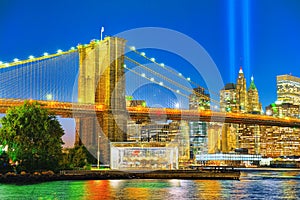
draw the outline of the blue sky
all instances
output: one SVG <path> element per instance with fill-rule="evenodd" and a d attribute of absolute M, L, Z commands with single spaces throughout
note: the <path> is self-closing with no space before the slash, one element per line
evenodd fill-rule
<path fill-rule="evenodd" d="M 112 35 L 130 29 L 142 27 L 160 27 L 172 29 L 187 35 L 195 40 L 204 47 L 216 64 L 225 83 L 235 81 L 240 65 L 242 65 L 246 76 L 248 85 L 250 84 L 250 76 L 254 75 L 256 85 L 259 91 L 261 102 L 265 106 L 276 100 L 276 76 L 282 74 L 290 74 L 300 77 L 300 0 L 246 0 L 242 1 L 226 0 L 205 0 L 165 1 L 157 0 L 147 1 L 133 0 L 121 1 L 111 0 L 107 1 L 95 0 L 47 0 L 43 1 L 27 0 L 0 0 L 0 61 L 12 61 L 15 57 L 24 59 L 31 55 L 41 55 L 44 51 L 54 52 L 58 49 L 67 49 L 80 43 L 88 43 L 91 39 L 98 38 L 101 26 L 105 27 L 105 34 Z M 176 66 L 176 62 L 171 60 L 163 61 L 172 66 Z"/>

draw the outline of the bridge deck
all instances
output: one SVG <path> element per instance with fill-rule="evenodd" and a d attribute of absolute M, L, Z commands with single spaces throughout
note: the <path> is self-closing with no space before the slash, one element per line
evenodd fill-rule
<path fill-rule="evenodd" d="M 133 107 L 127 107 L 128 117 L 134 120 L 146 120 L 152 118 L 161 119 L 196 121 L 196 120 L 208 122 L 218 122 L 227 123 L 246 124 L 261 125 L 270 126 L 293 127 L 300 128 L 300 119 L 287 117 L 283 118 L 279 118 L 271 116 L 250 114 L 240 113 L 231 113 L 215 112 L 208 110 L 204 111 L 186 110 L 175 109 L 165 108 L 155 108 Z M 55 114 L 66 118 L 79 117 L 83 117 L 88 115 L 92 116 L 96 116 L 97 113 L 108 111 L 103 105 L 84 104 L 80 104 L 67 102 L 43 101 L 38 101 L 43 107 L 48 109 Z M 8 108 L 22 105 L 24 102 L 24 100 L 14 99 L 0 99 L 0 112 L 5 113 Z"/>

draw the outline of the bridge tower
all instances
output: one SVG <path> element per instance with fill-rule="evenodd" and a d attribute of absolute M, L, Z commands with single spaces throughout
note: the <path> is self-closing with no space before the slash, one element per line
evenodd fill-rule
<path fill-rule="evenodd" d="M 103 160 L 109 159 L 108 150 L 109 152 L 109 142 L 119 142 L 127 140 L 126 133 L 127 121 L 125 95 L 124 59 L 125 39 L 114 37 L 107 37 L 101 41 L 93 41 L 87 45 L 79 45 L 78 47 L 80 63 L 79 69 L 78 86 L 78 102 L 82 104 L 94 104 L 103 108 L 103 112 L 97 113 L 93 116 L 89 116 L 78 118 L 76 118 L 76 133 L 75 144 L 84 144 L 89 150 L 97 148 L 97 142 L 99 142 L 99 138 L 101 138 L 101 157 L 107 157 Z M 104 150 L 103 144 L 107 144 Z"/>

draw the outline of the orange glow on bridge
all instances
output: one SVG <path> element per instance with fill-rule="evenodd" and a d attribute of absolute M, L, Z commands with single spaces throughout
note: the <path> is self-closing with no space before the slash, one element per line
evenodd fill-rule
<path fill-rule="evenodd" d="M 271 116 L 263 115 L 259 115 L 240 113 L 230 113 L 216 112 L 209 110 L 203 110 L 199 111 L 193 110 L 184 110 L 168 108 L 151 108 L 143 107 L 137 106 L 139 107 L 127 107 L 127 111 L 132 120 L 139 119 L 146 119 L 152 116 L 162 116 L 166 119 L 175 120 L 185 120 L 190 121 L 197 120 L 209 122 L 222 122 L 226 123 L 249 124 L 253 124 L 269 126 L 298 127 L 300 127 L 300 119 L 287 117 L 279 118 Z M 72 103 L 68 102 L 46 101 L 36 101 L 41 104 L 43 108 L 47 108 L 52 112 L 57 115 L 68 118 L 77 117 L 89 115 L 96 115 L 96 113 L 106 111 L 107 109 L 104 105 L 84 104 Z M 18 99 L 0 99 L 0 112 L 4 114 L 7 110 L 9 108 L 22 105 L 24 102 L 24 100 Z M 33 102 L 35 100 L 29 100 L 29 102 Z"/>

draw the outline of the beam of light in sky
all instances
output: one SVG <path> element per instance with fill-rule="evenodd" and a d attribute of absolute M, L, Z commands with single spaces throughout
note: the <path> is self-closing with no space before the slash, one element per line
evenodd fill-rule
<path fill-rule="evenodd" d="M 235 36 L 236 38 L 235 31 L 235 5 L 234 0 L 229 0 L 228 5 L 228 18 L 229 42 L 229 56 L 230 82 L 235 82 L 235 70 L 236 64 L 235 62 L 236 52 L 235 45 L 236 47 L 235 40 Z"/>
<path fill-rule="evenodd" d="M 249 11 L 249 0 L 244 0 L 243 2 L 242 0 L 243 14 L 243 21 L 242 19 L 243 25 L 243 62 L 244 60 L 243 67 L 245 72 L 245 76 L 248 81 L 250 76 L 251 76 L 250 63 L 250 42 L 249 31 L 250 33 L 249 26 L 250 22 Z"/>

